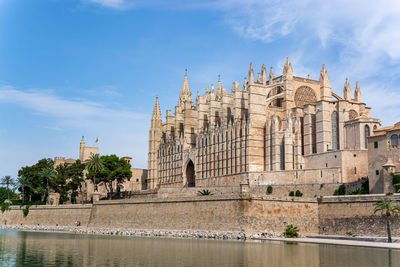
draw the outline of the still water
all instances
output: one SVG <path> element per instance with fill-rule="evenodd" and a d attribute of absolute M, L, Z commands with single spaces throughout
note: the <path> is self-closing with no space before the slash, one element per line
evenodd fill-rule
<path fill-rule="evenodd" d="M 83 235 L 60 233 L 25 232 L 9 231 L 0 231 L 0 266 L 175 266 L 292 266 L 322 266 L 326 267 L 351 266 L 375 267 L 386 266 L 400 266 L 400 250 L 394 250 L 311 244 L 270 242 L 257 243 L 253 242 L 225 241 L 155 238 L 142 238 L 107 236 Z"/>

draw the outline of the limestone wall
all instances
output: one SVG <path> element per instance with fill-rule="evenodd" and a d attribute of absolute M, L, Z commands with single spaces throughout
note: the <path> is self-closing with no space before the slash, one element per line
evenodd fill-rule
<path fill-rule="evenodd" d="M 99 227 L 114 227 L 144 229 L 198 230 L 282 232 L 286 225 L 292 224 L 298 227 L 303 234 L 320 233 L 324 227 L 327 234 L 344 235 L 350 233 L 358 235 L 375 236 L 386 236 L 385 220 L 379 215 L 373 213 L 374 204 L 385 195 L 366 195 L 314 198 L 304 197 L 276 197 L 271 195 L 246 197 L 242 198 L 236 194 L 226 195 L 157 198 L 124 200 L 101 201 L 93 205 L 35 206 L 31 207 L 28 216 L 24 217 L 22 211 L 19 207 L 14 207 L 0 215 L 1 224 L 48 225 L 73 226 L 75 221 L 80 221 L 82 226 Z M 399 215 L 391 218 L 393 235 L 400 236 L 400 221 Z M 391 197 L 396 200 L 400 200 L 400 194 L 396 194 Z"/>
<path fill-rule="evenodd" d="M 79 204 L 73 205 L 51 206 L 31 206 L 29 209 L 29 213 L 25 218 L 22 212 L 23 208 L 17 206 L 13 206 L 9 208 L 11 209 L 0 214 L 0 220 L 1 224 L 11 224 L 16 225 L 20 224 L 27 225 L 52 225 L 69 226 L 73 226 L 76 221 L 80 221 L 81 225 L 86 226 L 88 225 L 92 208 L 92 204 L 87 204 L 83 205 Z"/>
<path fill-rule="evenodd" d="M 350 234 L 370 236 L 386 236 L 386 220 L 378 213 L 374 214 L 374 204 L 384 196 L 382 195 L 365 195 L 363 196 L 352 196 L 330 197 L 324 197 L 319 204 L 318 212 L 319 214 L 319 227 L 321 232 L 324 226 L 327 234 L 343 235 Z M 400 236 L 400 216 L 396 215 L 391 218 L 391 228 L 393 236 Z M 396 194 L 391 197 L 396 200 L 400 200 L 400 194 Z"/>
<path fill-rule="evenodd" d="M 321 170 L 317 169 L 299 170 L 281 171 L 271 172 L 249 173 L 249 180 L 252 185 L 283 184 L 292 184 L 296 183 L 303 184 L 309 184 L 314 183 L 318 184 L 325 183 L 336 183 L 341 181 L 341 172 L 340 168 L 326 168 Z"/>

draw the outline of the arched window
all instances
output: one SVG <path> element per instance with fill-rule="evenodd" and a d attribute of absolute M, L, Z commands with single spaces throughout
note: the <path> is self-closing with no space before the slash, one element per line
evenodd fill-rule
<path fill-rule="evenodd" d="M 398 146 L 398 136 L 397 134 L 393 134 L 391 137 L 391 145 L 394 146 Z"/>
<path fill-rule="evenodd" d="M 335 110 L 332 114 L 331 118 L 332 130 L 332 150 L 338 150 L 340 149 L 339 136 L 339 123 L 338 114 Z"/>
<path fill-rule="evenodd" d="M 365 132 L 364 130 L 365 136 L 365 149 L 369 148 L 368 147 L 368 138 L 370 135 L 370 129 L 368 125 L 365 126 Z"/>

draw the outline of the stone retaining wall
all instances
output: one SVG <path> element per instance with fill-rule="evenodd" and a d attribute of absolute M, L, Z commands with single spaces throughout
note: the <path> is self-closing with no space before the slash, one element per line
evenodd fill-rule
<path fill-rule="evenodd" d="M 93 205 L 34 206 L 31 207 L 28 216 L 24 218 L 21 207 L 14 207 L 0 215 L 0 224 L 17 225 L 21 224 L 26 225 L 73 226 L 75 221 L 80 221 L 83 226 L 102 228 L 124 228 L 147 229 L 221 231 L 270 232 L 282 232 L 286 225 L 292 224 L 298 227 L 303 234 L 320 233 L 324 227 L 327 234 L 350 234 L 376 236 L 385 236 L 386 232 L 384 221 L 380 215 L 373 213 L 374 204 L 384 195 L 349 196 L 314 198 L 301 197 L 247 196 L 240 197 L 236 194 L 227 195 L 163 198 L 101 201 Z M 392 224 L 393 236 L 400 236 L 400 222 L 399 217 L 392 217 Z M 390 197 L 396 200 L 400 200 L 400 194 L 396 194 Z"/>

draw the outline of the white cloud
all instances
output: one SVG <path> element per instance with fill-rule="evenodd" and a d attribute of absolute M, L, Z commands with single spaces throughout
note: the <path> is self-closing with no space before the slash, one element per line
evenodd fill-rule
<path fill-rule="evenodd" d="M 109 106 L 105 103 L 92 101 L 84 99 L 67 99 L 59 96 L 48 90 L 33 89 L 25 91 L 16 89 L 10 86 L 0 86 L 0 103 L 19 106 L 19 115 L 29 114 L 34 117 L 35 124 L 27 123 L 27 119 L 22 116 L 15 116 L 14 120 L 19 120 L 18 124 L 24 134 L 31 133 L 37 129 L 44 128 L 49 130 L 35 139 L 35 143 L 32 143 L 28 140 L 0 141 L 0 145 L 5 155 L 12 153 L 14 148 L 19 145 L 25 146 L 31 153 L 21 153 L 13 159 L 10 166 L 0 166 L 0 169 L 19 168 L 20 161 L 34 163 L 32 159 L 36 160 L 48 156 L 60 156 L 77 157 L 78 153 L 77 149 L 79 142 L 76 137 L 82 135 L 89 136 L 91 141 L 98 137 L 100 138 L 100 154 L 116 154 L 120 156 L 129 155 L 134 157 L 136 167 L 146 168 L 147 162 L 147 135 L 150 122 L 150 115 L 137 113 L 118 105 Z M 53 147 L 39 147 L 35 144 L 48 143 L 46 140 L 53 140 Z M 57 142 L 61 137 L 66 139 L 62 142 Z M 52 154 L 56 151 L 61 151 L 62 154 Z M 66 155 L 66 150 L 73 152 Z M 92 141 L 87 144 L 92 146 Z M 66 144 L 72 144 L 66 148 Z M 7 124 L 4 129 L 8 129 Z M 35 125 L 33 130 L 32 125 Z"/>
<path fill-rule="evenodd" d="M 120 109 L 114 109 L 108 108 L 105 104 L 86 100 L 72 100 L 64 99 L 47 90 L 34 89 L 27 91 L 18 90 L 8 86 L 2 86 L 0 89 L 0 102 L 13 103 L 29 109 L 39 114 L 54 117 L 72 126 L 81 126 L 87 123 L 91 125 L 96 124 L 102 124 L 110 120 L 118 119 L 127 120 L 134 120 L 147 118 L 146 115 Z"/>
<path fill-rule="evenodd" d="M 98 4 L 102 6 L 116 9 L 121 10 L 127 9 L 133 5 L 133 3 L 132 1 L 124 0 L 86 0 L 86 2 L 90 2 L 96 4 Z"/>

